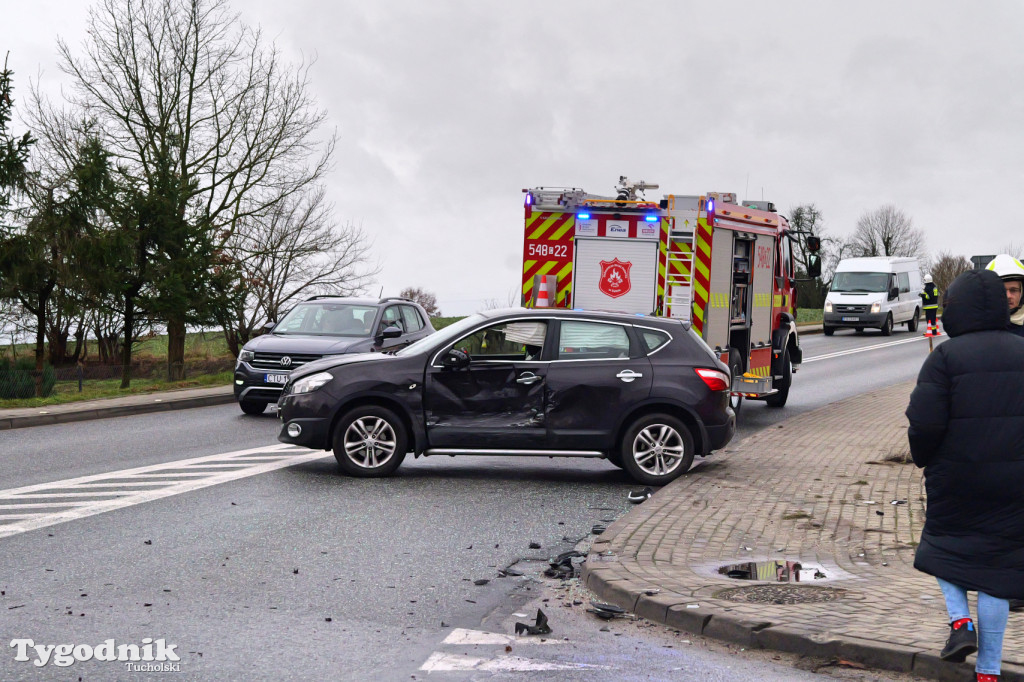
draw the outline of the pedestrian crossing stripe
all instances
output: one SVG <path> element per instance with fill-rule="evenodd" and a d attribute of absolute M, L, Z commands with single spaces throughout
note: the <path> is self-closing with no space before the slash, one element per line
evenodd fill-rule
<path fill-rule="evenodd" d="M 0 491 L 0 539 L 26 532 L 235 480 L 326 457 L 330 454 L 285 444 L 275 445 L 217 454 L 9 489 Z"/>

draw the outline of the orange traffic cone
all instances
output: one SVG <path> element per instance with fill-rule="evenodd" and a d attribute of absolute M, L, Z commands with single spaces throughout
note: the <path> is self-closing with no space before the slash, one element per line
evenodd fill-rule
<path fill-rule="evenodd" d="M 538 308 L 550 306 L 549 295 L 546 279 L 545 277 L 541 277 L 538 285 L 538 289 L 536 297 L 535 306 Z"/>

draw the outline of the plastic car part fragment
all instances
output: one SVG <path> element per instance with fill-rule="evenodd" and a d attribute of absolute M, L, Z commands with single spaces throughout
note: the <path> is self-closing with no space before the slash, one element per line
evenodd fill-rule
<path fill-rule="evenodd" d="M 608 620 L 625 615 L 625 610 L 622 608 L 613 604 L 591 601 L 592 609 L 587 609 L 601 619 Z"/>
<path fill-rule="evenodd" d="M 652 496 L 653 492 L 652 487 L 646 487 L 642 490 L 638 491 L 631 491 L 628 496 L 628 500 L 634 504 L 638 504 L 644 502 Z"/>
<path fill-rule="evenodd" d="M 531 635 L 539 635 L 550 634 L 552 631 L 548 624 L 548 619 L 542 610 L 538 609 L 534 625 L 525 623 L 515 622 L 515 634 L 520 635 L 524 634 Z"/>

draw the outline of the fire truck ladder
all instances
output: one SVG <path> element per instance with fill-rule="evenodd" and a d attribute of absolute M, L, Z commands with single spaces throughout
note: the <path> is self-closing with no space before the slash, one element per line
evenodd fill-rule
<path fill-rule="evenodd" d="M 693 298 L 694 242 L 695 231 L 675 231 L 671 234 L 666 265 L 664 316 L 691 321 L 691 307 Z"/>

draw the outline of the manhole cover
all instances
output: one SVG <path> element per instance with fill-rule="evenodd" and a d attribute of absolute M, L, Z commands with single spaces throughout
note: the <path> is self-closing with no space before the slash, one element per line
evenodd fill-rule
<path fill-rule="evenodd" d="M 711 595 L 715 598 L 736 602 L 771 604 L 794 604 L 827 602 L 839 600 L 845 595 L 846 590 L 840 588 L 809 586 L 766 584 L 722 589 Z"/>

